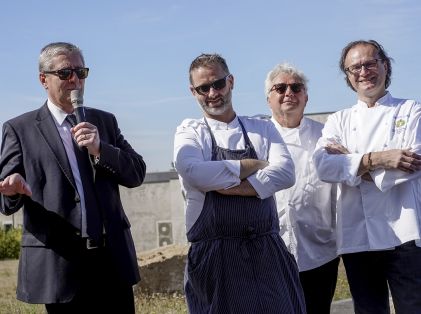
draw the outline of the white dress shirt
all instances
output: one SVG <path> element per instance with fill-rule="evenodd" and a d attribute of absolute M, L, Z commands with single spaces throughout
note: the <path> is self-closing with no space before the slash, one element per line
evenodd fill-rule
<path fill-rule="evenodd" d="M 240 184 L 240 160 L 233 160 L 211 161 L 211 150 L 212 146 L 211 137 L 203 118 L 201 119 L 186 119 L 177 127 L 174 145 L 174 162 L 180 178 L 180 182 L 186 199 L 186 227 L 187 231 L 192 227 L 202 211 L 206 192 L 221 189 L 226 189 Z M 285 143 L 272 123 L 261 119 L 246 117 L 240 117 L 246 131 L 253 145 L 259 160 L 268 160 L 270 165 L 246 178 L 256 191 L 259 197 L 263 199 L 271 196 L 280 189 L 288 188 L 294 184 L 294 166 Z M 245 149 L 245 143 L 241 127 L 237 116 L 232 122 L 226 123 L 207 118 L 208 123 L 213 133 L 218 146 L 230 149 Z"/>
<path fill-rule="evenodd" d="M 70 131 L 71 127 L 70 123 L 65 120 L 68 114 L 55 105 L 48 99 L 47 104 L 48 108 L 52 115 L 56 126 L 63 143 L 69 162 L 76 185 L 80 199 L 81 209 L 81 218 L 82 216 L 81 226 L 82 230 L 81 231 L 82 237 L 87 237 L 86 226 L 86 212 L 84 192 L 80 174 L 76 157 L 74 150 L 73 141 L 72 135 Z"/>
<path fill-rule="evenodd" d="M 341 183 L 337 211 L 338 219 L 337 224 L 339 253 L 350 253 L 364 251 L 391 249 L 403 243 L 413 240 L 420 246 L 421 189 L 421 171 L 411 174 L 395 169 L 391 170 L 379 169 L 369 172 L 374 182 L 363 180 L 357 173 L 362 156 L 366 153 L 394 149 L 409 149 L 421 155 L 421 127 L 419 123 L 421 114 L 421 104 L 413 100 L 395 99 L 388 92 L 384 97 L 380 98 L 372 108 L 368 108 L 367 104 L 361 101 L 352 107 L 335 113 L 329 116 L 322 133 L 322 137 L 318 142 L 316 150 L 313 156 L 319 176 L 324 181 Z M 323 147 L 330 142 L 338 142 L 348 149 L 350 153 L 342 155 L 328 154 Z"/>
<path fill-rule="evenodd" d="M 322 182 L 318 177 L 312 160 L 312 156 L 317 142 L 321 135 L 323 124 L 304 117 L 297 128 L 284 128 L 272 117 L 271 119 L 285 142 L 294 162 L 296 182 L 293 187 L 276 192 L 277 205 L 280 224 L 280 234 L 290 252 L 294 255 L 300 271 L 306 271 L 321 266 L 337 257 L 336 240 L 336 184 Z"/>

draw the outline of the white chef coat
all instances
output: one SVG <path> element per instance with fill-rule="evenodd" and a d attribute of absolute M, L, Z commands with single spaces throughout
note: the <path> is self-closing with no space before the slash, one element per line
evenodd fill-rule
<path fill-rule="evenodd" d="M 276 192 L 277 205 L 280 224 L 280 233 L 288 249 L 295 257 L 300 271 L 306 271 L 321 266 L 337 257 L 336 240 L 336 184 L 324 183 L 318 177 L 312 159 L 312 155 L 318 139 L 321 137 L 322 123 L 304 117 L 297 128 L 283 128 L 272 116 L 272 121 L 286 143 L 295 165 L 296 182 L 294 187 Z"/>
<path fill-rule="evenodd" d="M 369 172 L 375 182 L 364 181 L 357 174 L 361 159 L 364 153 L 396 149 L 403 149 L 408 148 L 421 155 L 421 126 L 419 122 L 421 113 L 421 104 L 413 100 L 395 99 L 388 92 L 384 97 L 380 98 L 372 108 L 368 108 L 367 104 L 359 100 L 357 104 L 350 108 L 335 113 L 329 116 L 317 145 L 313 158 L 320 178 L 326 182 L 341 182 L 337 211 L 338 248 L 340 254 L 345 253 L 390 249 L 403 243 L 413 240 L 420 246 L 421 189 L 421 171 L 411 174 L 395 169 L 391 170 L 379 169 Z M 350 153 L 342 155 L 328 154 L 323 147 L 329 142 L 338 142 L 347 148 Z"/>
<path fill-rule="evenodd" d="M 187 231 L 192 227 L 202 211 L 206 192 L 221 189 L 226 189 L 239 185 L 241 181 L 239 177 L 240 173 L 240 160 L 233 160 L 211 161 L 211 137 L 203 118 L 201 119 L 186 119 L 177 128 L 174 143 L 174 162 L 186 201 L 186 227 Z M 285 144 L 275 127 L 270 121 L 247 117 L 240 117 L 259 159 L 269 161 L 269 166 L 251 175 L 247 179 L 256 191 L 260 198 L 264 199 L 269 197 L 279 190 L 292 186 L 295 182 L 294 167 L 291 157 Z M 232 122 L 226 123 L 207 118 L 208 123 L 213 133 L 218 146 L 230 149 L 245 149 L 245 143 L 241 127 L 237 116 Z"/>

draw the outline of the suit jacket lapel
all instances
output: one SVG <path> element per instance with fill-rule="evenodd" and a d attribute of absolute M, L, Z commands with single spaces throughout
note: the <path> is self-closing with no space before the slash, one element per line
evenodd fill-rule
<path fill-rule="evenodd" d="M 76 190 L 77 190 L 71 169 L 64 146 L 61 138 L 59 134 L 53 118 L 48 108 L 46 103 L 39 109 L 36 124 L 42 137 L 51 151 L 64 174 L 74 188 Z"/>

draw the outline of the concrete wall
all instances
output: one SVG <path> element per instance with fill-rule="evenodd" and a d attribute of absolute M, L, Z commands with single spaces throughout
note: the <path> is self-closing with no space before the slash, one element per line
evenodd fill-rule
<path fill-rule="evenodd" d="M 313 120 L 320 122 L 324 124 L 326 122 L 327 118 L 331 113 L 329 112 L 325 113 L 313 113 L 305 114 L 305 116 Z"/>
<path fill-rule="evenodd" d="M 132 189 L 121 187 L 120 189 L 122 201 L 127 215 L 132 225 L 131 229 L 137 251 L 141 251 L 150 250 L 168 244 L 182 244 L 186 243 L 184 218 L 184 199 L 182 195 L 178 177 L 174 171 L 168 172 L 148 173 L 144 183 L 141 187 Z"/>

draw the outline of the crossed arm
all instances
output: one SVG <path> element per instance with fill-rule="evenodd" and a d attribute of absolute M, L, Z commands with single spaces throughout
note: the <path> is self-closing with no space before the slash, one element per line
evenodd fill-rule
<path fill-rule="evenodd" d="M 245 159 L 240 161 L 240 175 L 241 183 L 234 187 L 227 189 L 221 189 L 216 191 L 219 193 L 225 195 L 229 195 L 252 196 L 257 196 L 257 193 L 253 187 L 250 183 L 246 178 L 253 174 L 257 171 L 263 169 L 270 164 L 269 162 L 261 160 L 251 159 Z"/>
<path fill-rule="evenodd" d="M 264 199 L 273 195 L 276 191 L 292 186 L 295 181 L 294 165 L 286 146 L 278 132 L 273 124 L 262 125 L 262 130 L 254 130 L 251 124 L 251 134 L 260 134 L 252 136 L 253 146 L 257 148 L 256 152 L 258 159 L 226 160 L 211 160 L 212 148 L 201 133 L 203 127 L 194 120 L 186 120 L 177 129 L 174 141 L 174 158 L 175 166 L 184 183 L 201 192 L 215 191 L 225 195 L 256 196 Z M 227 137 L 225 142 L 229 142 Z"/>
<path fill-rule="evenodd" d="M 372 181 L 369 171 L 380 168 L 387 169 L 397 169 L 409 173 L 421 170 L 421 155 L 412 152 L 408 149 L 392 149 L 384 151 L 366 153 L 361 160 L 358 170 L 357 175 L 362 176 L 362 179 Z M 337 144 L 328 144 L 325 148 L 329 154 L 348 154 L 350 153 L 346 147 L 336 143 Z"/>

